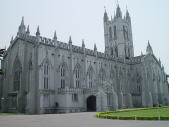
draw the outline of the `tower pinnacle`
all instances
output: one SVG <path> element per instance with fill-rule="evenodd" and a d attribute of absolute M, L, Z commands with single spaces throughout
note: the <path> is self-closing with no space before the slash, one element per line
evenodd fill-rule
<path fill-rule="evenodd" d="M 97 48 L 95 43 L 94 46 L 94 51 L 97 51 Z"/>
<path fill-rule="evenodd" d="M 21 23 L 18 29 L 18 34 L 23 33 L 21 34 L 25 34 L 25 30 L 26 28 L 24 24 L 24 17 L 22 17 Z"/>
<path fill-rule="evenodd" d="M 53 40 L 57 40 L 57 37 L 56 32 L 55 30 Z"/>
<path fill-rule="evenodd" d="M 117 5 L 116 14 L 116 18 L 122 18 L 122 14 L 119 4 Z"/>
<path fill-rule="evenodd" d="M 126 22 L 127 20 L 130 24 L 131 22 L 131 20 L 130 15 L 128 11 L 128 9 L 126 9 Z"/>
<path fill-rule="evenodd" d="M 147 49 L 146 50 L 147 54 L 151 54 L 152 56 L 153 52 L 153 51 L 149 41 L 148 42 Z"/>
<path fill-rule="evenodd" d="M 24 16 L 22 16 L 21 25 L 22 27 L 24 24 Z"/>
<path fill-rule="evenodd" d="M 69 38 L 69 44 L 72 44 L 72 40 L 70 35 Z"/>
<path fill-rule="evenodd" d="M 107 22 L 108 21 L 108 17 L 105 6 L 104 8 L 105 8 L 104 18 L 104 22 Z"/>
<path fill-rule="evenodd" d="M 82 43 L 82 47 L 85 47 L 84 40 L 83 38 Z"/>
<path fill-rule="evenodd" d="M 28 34 L 30 34 L 29 28 L 29 24 L 27 27 L 26 34 L 30 35 Z"/>
<path fill-rule="evenodd" d="M 37 28 L 36 36 L 40 36 L 40 34 L 39 25 Z"/>

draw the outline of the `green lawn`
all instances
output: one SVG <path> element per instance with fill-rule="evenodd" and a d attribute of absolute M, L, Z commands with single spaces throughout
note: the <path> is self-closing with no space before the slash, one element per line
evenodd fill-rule
<path fill-rule="evenodd" d="M 2 115 L 17 115 L 17 113 L 0 113 L 0 117 Z"/>
<path fill-rule="evenodd" d="M 128 109 L 125 113 L 125 109 L 123 112 L 119 112 L 111 113 L 111 112 L 107 114 L 114 116 L 169 116 L 169 107 L 162 107 L 160 108 L 154 109 L 156 108 L 152 109 L 140 110 L 131 111 L 133 110 L 129 111 Z"/>

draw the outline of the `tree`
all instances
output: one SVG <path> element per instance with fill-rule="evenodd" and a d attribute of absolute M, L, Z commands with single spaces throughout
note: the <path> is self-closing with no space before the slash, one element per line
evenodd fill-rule
<path fill-rule="evenodd" d="M 2 59 L 6 51 L 5 49 L 0 49 L 0 59 L 2 56 Z M 0 69 L 0 75 L 3 75 L 4 73 L 2 69 Z M 0 60 L 2 60 L 1 58 Z"/>

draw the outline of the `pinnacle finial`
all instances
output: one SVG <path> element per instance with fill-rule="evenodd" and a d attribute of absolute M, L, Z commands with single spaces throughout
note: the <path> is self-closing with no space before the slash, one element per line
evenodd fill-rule
<path fill-rule="evenodd" d="M 148 39 L 147 51 L 146 49 L 147 54 L 153 54 L 153 51 L 149 41 Z"/>
<path fill-rule="evenodd" d="M 57 40 L 56 30 L 55 29 L 53 40 Z"/>
<path fill-rule="evenodd" d="M 26 28 L 24 24 L 24 17 L 22 16 L 21 24 L 19 25 L 18 30 L 18 34 L 25 34 L 26 31 L 25 30 Z"/>
<path fill-rule="evenodd" d="M 116 15 L 117 19 L 118 17 L 122 18 L 122 14 L 119 4 L 117 4 Z"/>
<path fill-rule="evenodd" d="M 26 34 L 30 34 L 29 27 L 29 26 L 28 24 Z"/>
<path fill-rule="evenodd" d="M 95 43 L 94 46 L 94 51 L 97 51 L 97 48 Z"/>
<path fill-rule="evenodd" d="M 161 61 L 159 57 L 159 62 L 161 65 Z"/>
<path fill-rule="evenodd" d="M 72 43 L 72 40 L 70 35 L 69 38 L 69 43 Z"/>
<path fill-rule="evenodd" d="M 150 46 L 150 41 L 148 39 L 148 46 Z"/>
<path fill-rule="evenodd" d="M 11 41 L 13 41 L 13 35 L 11 38 Z"/>
<path fill-rule="evenodd" d="M 130 15 L 128 9 L 126 9 L 126 19 L 130 24 L 131 22 L 131 20 Z"/>
<path fill-rule="evenodd" d="M 24 16 L 22 16 L 21 25 L 22 27 L 24 24 Z"/>
<path fill-rule="evenodd" d="M 14 42 L 13 41 L 13 37 L 12 35 L 10 43 Z"/>
<path fill-rule="evenodd" d="M 82 39 L 82 47 L 85 47 L 84 39 Z"/>
<path fill-rule="evenodd" d="M 37 28 L 36 36 L 40 36 L 40 34 L 39 25 Z"/>
<path fill-rule="evenodd" d="M 105 8 L 104 18 L 104 22 L 107 22 L 109 18 L 108 17 L 105 6 L 104 8 Z"/>

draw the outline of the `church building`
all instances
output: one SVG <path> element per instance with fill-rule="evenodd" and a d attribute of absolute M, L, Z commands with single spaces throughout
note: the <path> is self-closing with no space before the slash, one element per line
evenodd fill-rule
<path fill-rule="evenodd" d="M 24 25 L 24 19 L 23 17 L 16 36 L 17 37 L 11 39 L 9 46 L 2 62 L 2 69 L 4 70 L 4 74 L 1 78 L 2 87 L 1 94 L 1 108 L 3 112 L 18 112 L 32 114 L 57 113 L 73 113 L 71 112 L 102 111 L 115 110 L 124 108 L 143 107 L 150 107 L 162 105 L 169 105 L 169 94 L 165 72 L 160 60 L 157 59 L 149 42 L 147 46 L 146 53 L 139 56 L 134 56 L 134 52 L 132 32 L 132 27 L 130 14 L 127 9 L 125 16 L 122 16 L 122 12 L 118 4 L 114 17 L 110 18 L 109 17 L 106 11 L 105 11 L 103 19 L 104 26 L 105 52 L 98 52 L 96 44 L 92 50 L 85 47 L 85 43 L 83 40 L 81 46 L 74 45 L 71 36 L 67 42 L 58 41 L 56 31 L 52 39 L 41 36 L 39 26 L 35 36 L 30 34 L 29 26 Z"/>

